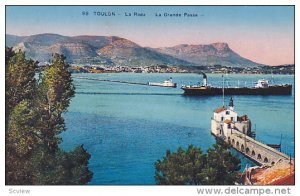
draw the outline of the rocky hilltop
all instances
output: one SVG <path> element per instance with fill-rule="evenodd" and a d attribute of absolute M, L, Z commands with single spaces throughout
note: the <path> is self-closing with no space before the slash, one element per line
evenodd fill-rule
<path fill-rule="evenodd" d="M 254 67 L 262 65 L 242 57 L 235 52 L 231 49 L 229 47 L 227 43 L 214 43 L 206 45 L 193 45 L 183 44 L 172 47 L 157 48 L 156 51 L 173 56 L 174 57 L 182 59 L 195 64 L 206 65 L 213 65 L 217 64 L 225 66 L 240 67 Z"/>
<path fill-rule="evenodd" d="M 27 57 L 31 58 L 40 62 L 49 62 L 53 53 L 61 53 L 65 55 L 69 63 L 86 64 L 120 65 L 129 66 L 142 66 L 165 65 L 188 66 L 202 66 L 219 64 L 224 66 L 241 67 L 253 67 L 261 65 L 242 57 L 232 50 L 229 47 L 227 43 L 216 43 L 205 45 L 191 45 L 183 44 L 172 47 L 156 48 L 149 48 L 143 47 L 127 39 L 115 36 L 90 36 L 86 35 L 80 36 L 66 36 L 55 34 L 37 34 L 39 35 L 24 36 L 6 35 L 6 46 L 15 48 L 13 50 L 21 50 L 26 52 Z"/>

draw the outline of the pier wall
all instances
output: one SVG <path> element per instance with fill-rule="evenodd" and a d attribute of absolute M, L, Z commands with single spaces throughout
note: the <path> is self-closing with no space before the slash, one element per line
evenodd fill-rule
<path fill-rule="evenodd" d="M 212 122 L 212 133 L 214 136 L 222 138 L 222 139 L 231 144 L 233 148 L 237 150 L 247 157 L 261 165 L 268 165 L 270 166 L 274 164 L 279 160 L 281 159 L 285 160 L 289 160 L 289 156 L 274 149 L 244 134 L 233 128 L 226 129 L 226 127 L 220 127 L 220 123 L 213 119 L 212 118 L 211 124 Z"/>

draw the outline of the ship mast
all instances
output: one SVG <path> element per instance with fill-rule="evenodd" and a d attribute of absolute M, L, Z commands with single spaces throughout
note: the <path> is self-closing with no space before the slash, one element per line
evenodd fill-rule
<path fill-rule="evenodd" d="M 222 74 L 223 82 L 222 92 L 223 94 L 223 107 L 225 107 L 225 103 L 224 90 L 224 76 Z"/>

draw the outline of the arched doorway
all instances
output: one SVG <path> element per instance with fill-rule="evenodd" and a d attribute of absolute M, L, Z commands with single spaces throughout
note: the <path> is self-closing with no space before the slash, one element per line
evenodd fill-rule
<path fill-rule="evenodd" d="M 241 150 L 243 153 L 245 149 L 243 143 L 241 146 Z"/>
<path fill-rule="evenodd" d="M 258 160 L 262 159 L 261 154 L 258 154 L 257 159 L 260 159 Z"/>
<path fill-rule="evenodd" d="M 249 155 L 250 151 L 250 150 L 247 146 L 246 150 L 246 154 Z"/>

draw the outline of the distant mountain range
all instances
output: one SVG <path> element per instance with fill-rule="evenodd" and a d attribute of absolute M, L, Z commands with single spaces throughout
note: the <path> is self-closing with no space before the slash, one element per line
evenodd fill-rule
<path fill-rule="evenodd" d="M 150 48 L 142 47 L 135 43 L 127 39 L 115 36 L 64 36 L 56 34 L 42 34 L 27 36 L 17 36 L 6 34 L 6 46 L 15 48 L 13 50 L 21 50 L 26 52 L 26 56 L 42 63 L 45 62 L 49 62 L 53 53 L 63 53 L 69 63 L 86 64 L 120 65 L 129 66 L 140 66 L 166 65 L 189 66 L 203 66 L 219 64 L 219 65 L 237 67 L 254 67 L 263 65 L 242 57 L 232 50 L 229 47 L 227 43 L 216 43 L 205 45 L 191 45 L 183 44 L 172 47 L 156 48 Z"/>

